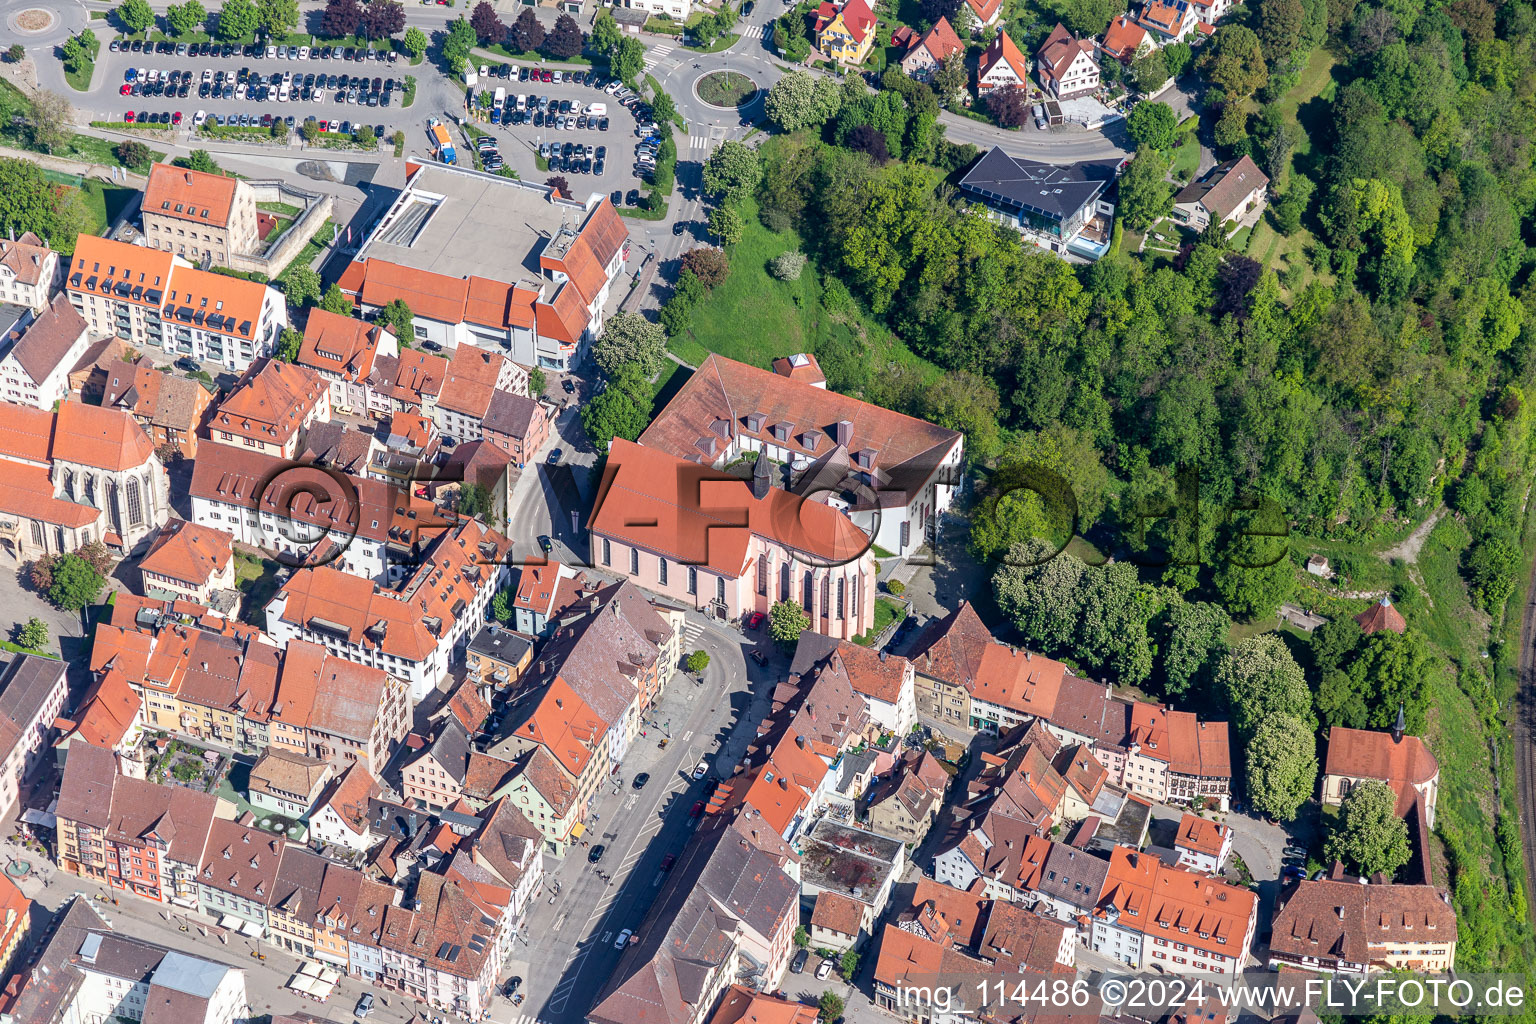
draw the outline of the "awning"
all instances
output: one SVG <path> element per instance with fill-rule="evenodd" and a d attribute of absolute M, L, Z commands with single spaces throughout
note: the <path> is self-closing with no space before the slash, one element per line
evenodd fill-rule
<path fill-rule="evenodd" d="M 26 823 L 37 825 L 54 830 L 57 826 L 57 819 L 54 814 L 28 807 L 21 815 L 21 820 Z"/>
<path fill-rule="evenodd" d="M 578 839 L 582 837 L 586 829 L 585 824 L 578 822 L 573 826 L 572 833 L 572 837 Z"/>

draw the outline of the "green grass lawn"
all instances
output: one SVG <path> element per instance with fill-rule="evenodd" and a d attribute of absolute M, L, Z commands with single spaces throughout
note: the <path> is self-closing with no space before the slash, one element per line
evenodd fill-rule
<path fill-rule="evenodd" d="M 275 561 L 257 558 L 236 551 L 235 573 L 236 587 L 244 596 L 243 619 L 248 622 L 260 622 L 264 620 L 264 607 L 278 588 L 277 576 L 280 565 Z"/>
<path fill-rule="evenodd" d="M 1284 169 L 1275 184 L 1277 191 L 1282 191 L 1292 168 L 1307 170 L 1311 167 L 1313 155 L 1312 135 L 1324 129 L 1327 108 L 1337 84 L 1332 72 L 1337 58 L 1326 49 L 1321 47 L 1313 51 L 1296 84 L 1282 96 L 1278 104 L 1279 111 L 1287 120 L 1296 123 L 1301 130 L 1300 137 L 1292 153 L 1291 164 Z"/>
<path fill-rule="evenodd" d="M 317 231 L 301 251 L 280 271 L 275 275 L 274 281 L 285 282 L 289 269 L 298 266 L 309 266 L 325 247 L 331 243 L 334 221 L 328 219 Z"/>
<path fill-rule="evenodd" d="M 68 85 L 77 92 L 89 92 L 94 68 L 94 60 L 85 62 L 81 67 L 75 69 L 65 68 L 65 78 Z"/>
<path fill-rule="evenodd" d="M 905 617 L 908 612 L 904 603 L 882 596 L 876 598 L 874 612 L 873 625 L 868 633 L 854 637 L 854 642 L 864 646 L 871 646 L 876 638 L 884 631 L 891 622 Z"/>
<path fill-rule="evenodd" d="M 303 212 L 301 207 L 281 202 L 264 202 L 256 204 L 259 210 L 290 219 L 295 219 Z"/>
<path fill-rule="evenodd" d="M 674 354 L 697 366 L 711 351 L 765 369 L 775 357 L 800 352 L 816 352 L 823 345 L 849 345 L 862 353 L 872 367 L 881 367 L 891 361 L 912 365 L 937 376 L 938 369 L 909 350 L 905 344 L 880 325 L 855 315 L 849 323 L 835 317 L 823 306 L 821 276 L 810 263 L 796 282 L 781 282 L 767 272 L 768 262 L 785 251 L 804 249 L 796 232 L 774 233 L 761 224 L 754 200 L 743 201 L 741 212 L 746 225 L 742 241 L 729 248 L 730 276 L 693 310 L 692 327 L 669 343 Z"/>
<path fill-rule="evenodd" d="M 1200 144 L 1194 134 L 1187 134 L 1173 153 L 1169 173 L 1175 180 L 1186 183 L 1193 179 L 1198 167 L 1200 156 Z"/>
<path fill-rule="evenodd" d="M 111 223 L 131 199 L 136 190 L 125 187 L 118 187 L 95 181 L 86 181 L 80 186 L 81 196 L 87 208 L 91 213 L 92 223 L 87 230 L 92 234 L 98 234 Z"/>

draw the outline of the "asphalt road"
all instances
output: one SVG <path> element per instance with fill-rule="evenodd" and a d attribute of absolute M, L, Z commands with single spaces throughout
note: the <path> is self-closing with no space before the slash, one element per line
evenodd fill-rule
<path fill-rule="evenodd" d="M 525 930 L 532 942 L 519 945 L 508 971 L 525 978 L 525 1012 L 553 1024 L 574 1024 L 584 1016 L 621 955 L 615 944 L 622 929 L 639 927 L 665 879 L 659 863 L 682 848 L 698 822 L 689 813 L 705 792 L 705 782 L 694 782 L 689 775 L 700 758 L 713 762 L 717 773 L 739 760 L 755 732 L 776 675 L 784 666 L 776 659 L 764 670 L 745 659 L 743 634 L 690 613 L 686 650 L 709 651 L 712 661 L 701 682 L 680 674 L 673 677 L 649 719 L 652 723 L 628 754 L 617 775 L 618 787 L 603 789 L 588 821 L 587 842 L 606 846 L 603 857 L 595 866 L 586 861 L 592 847 L 576 848 L 558 866 L 547 862 L 550 877 L 560 882 L 562 891 L 550 905 L 548 885 Z M 645 789 L 633 790 L 632 781 L 641 770 L 651 775 Z M 665 750 L 658 742 L 671 734 Z"/>

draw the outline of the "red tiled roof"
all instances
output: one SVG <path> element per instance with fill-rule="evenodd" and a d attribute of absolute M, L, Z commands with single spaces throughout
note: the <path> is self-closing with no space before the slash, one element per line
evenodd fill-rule
<path fill-rule="evenodd" d="M 609 536 L 689 564 L 702 565 L 731 578 L 745 573 L 750 534 L 760 536 L 789 548 L 842 563 L 867 550 L 870 540 L 845 515 L 830 507 L 772 487 L 764 498 L 754 498 L 746 482 L 616 437 L 612 444 L 589 528 L 594 536 Z"/>
<path fill-rule="evenodd" d="M 1398 812 L 1403 814 L 1412 802 L 1415 787 L 1427 784 L 1439 775 L 1438 761 L 1419 737 L 1406 735 L 1396 742 L 1390 732 L 1354 729 L 1337 726 L 1331 729 L 1328 736 L 1324 774 L 1356 778 L 1378 779 L 1387 783 L 1399 794 Z"/>
<path fill-rule="evenodd" d="M 1388 597 L 1384 597 L 1365 611 L 1354 617 L 1366 634 L 1387 630 L 1401 634 L 1406 631 L 1406 621 Z"/>
<path fill-rule="evenodd" d="M 1001 30 L 986 50 L 980 62 L 979 77 L 984 78 L 1001 62 L 1005 62 L 1020 82 L 1028 81 L 1027 62 L 1009 35 Z"/>
<path fill-rule="evenodd" d="M 152 167 L 140 205 L 144 212 L 219 227 L 227 226 L 236 194 L 237 178 L 174 167 L 170 164 L 158 163 Z"/>
<path fill-rule="evenodd" d="M 329 371 L 350 380 L 363 380 L 371 372 L 383 335 L 389 332 L 385 326 L 369 324 L 354 318 L 331 313 L 318 307 L 310 310 L 297 362 L 312 369 Z"/>
<path fill-rule="evenodd" d="M 1001 8 L 1002 0 L 966 0 L 980 22 L 987 23 Z"/>
<path fill-rule="evenodd" d="M 142 707 L 142 700 L 129 683 L 127 674 L 113 667 L 98 675 L 76 715 L 71 736 L 77 736 L 91 745 L 114 750 L 127 734 Z"/>
<path fill-rule="evenodd" d="M 271 444 L 285 445 L 316 407 L 328 395 L 328 386 L 316 371 L 306 366 L 266 359 L 251 368 L 233 390 L 219 403 L 209 421 L 209 429 L 221 431 Z"/>
<path fill-rule="evenodd" d="M 817 895 L 811 919 L 811 926 L 820 927 L 843 935 L 856 936 L 863 926 L 863 916 L 867 905 L 846 895 L 830 890 L 823 890 Z"/>
<path fill-rule="evenodd" d="M 1113 20 L 1105 33 L 1102 44 L 1103 51 L 1124 62 L 1129 62 L 1146 40 L 1146 30 L 1127 15 L 1121 15 Z"/>
<path fill-rule="evenodd" d="M 233 536 L 226 532 L 184 521 L 172 521 L 163 528 L 140 563 L 140 570 L 199 586 L 203 585 L 228 565 L 232 557 Z"/>
<path fill-rule="evenodd" d="M 934 61 L 942 62 L 955 53 L 963 52 L 964 47 L 947 18 L 941 16 L 935 24 L 919 38 L 913 41 L 905 56 L 910 56 L 912 51 L 920 47 L 926 49 Z"/>
<path fill-rule="evenodd" d="M 1221 854 L 1229 830 L 1216 822 L 1185 812 L 1180 819 L 1175 846 L 1214 856 Z"/>

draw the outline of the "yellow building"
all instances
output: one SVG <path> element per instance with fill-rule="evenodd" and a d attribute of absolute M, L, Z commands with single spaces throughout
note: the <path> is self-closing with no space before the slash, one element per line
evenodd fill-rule
<path fill-rule="evenodd" d="M 828 0 L 819 6 L 815 28 L 816 46 L 822 53 L 844 65 L 861 65 L 869 56 L 876 37 L 877 20 L 864 0 L 848 0 L 840 9 Z"/>

